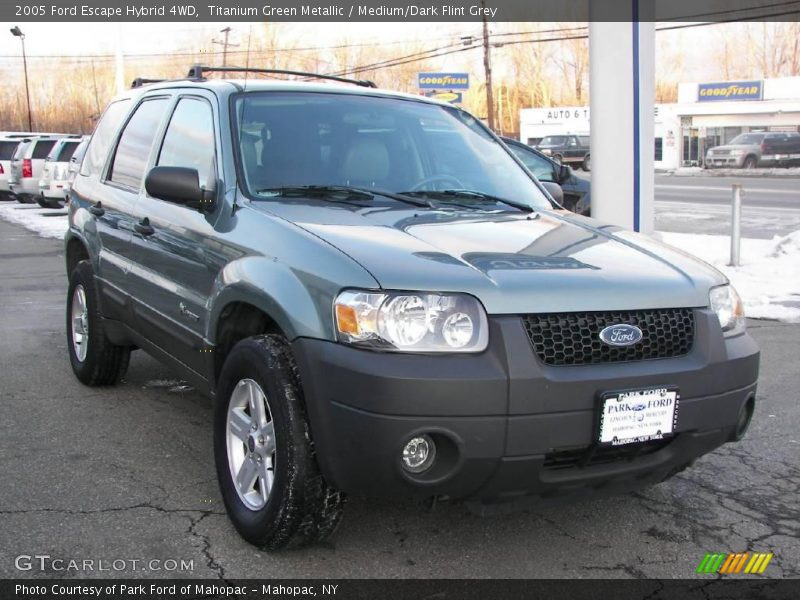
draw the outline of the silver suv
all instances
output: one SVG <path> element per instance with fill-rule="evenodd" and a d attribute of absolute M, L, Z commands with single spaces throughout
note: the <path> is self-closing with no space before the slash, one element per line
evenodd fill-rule
<path fill-rule="evenodd" d="M 788 166 L 794 162 L 800 160 L 800 134 L 796 133 L 770 132 L 752 132 L 738 135 L 727 144 L 710 148 L 706 155 L 705 164 L 707 168 L 723 167 L 742 168 L 749 169 L 758 167 L 779 166 Z"/>
<path fill-rule="evenodd" d="M 20 203 L 34 203 L 40 193 L 39 184 L 44 168 L 45 161 L 56 142 L 66 134 L 50 134 L 38 136 L 34 134 L 29 138 L 24 138 L 17 148 L 11 160 L 11 173 L 9 179 L 9 189 Z"/>

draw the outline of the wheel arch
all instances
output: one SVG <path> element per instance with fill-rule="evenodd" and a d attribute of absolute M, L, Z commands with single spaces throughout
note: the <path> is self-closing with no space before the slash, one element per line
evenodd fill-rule
<path fill-rule="evenodd" d="M 267 333 L 278 333 L 290 341 L 300 337 L 334 339 L 332 311 L 333 296 L 338 290 L 304 281 L 286 266 L 264 257 L 247 257 L 229 264 L 218 276 L 209 303 L 210 308 L 206 331 L 206 338 L 210 346 L 215 349 L 213 367 L 215 380 L 228 353 L 237 342 L 246 337 Z"/>
<path fill-rule="evenodd" d="M 91 256 L 86 241 L 73 230 L 69 229 L 65 236 L 65 264 L 68 277 L 81 260 L 91 260 Z"/>

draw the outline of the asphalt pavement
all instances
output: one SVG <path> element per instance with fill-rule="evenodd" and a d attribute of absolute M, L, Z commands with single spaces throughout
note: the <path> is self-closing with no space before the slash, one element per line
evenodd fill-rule
<path fill-rule="evenodd" d="M 706 552 L 764 551 L 776 554 L 766 574 L 775 577 L 800 577 L 800 412 L 796 401 L 800 382 L 800 326 L 753 320 L 749 328 L 763 350 L 757 411 L 747 438 L 700 459 L 692 469 L 644 492 L 577 504 L 553 506 L 500 516 L 476 517 L 458 503 L 440 503 L 433 507 L 419 502 L 351 498 L 341 528 L 328 545 L 275 555 L 261 552 L 239 539 L 224 513 L 213 467 L 210 402 L 142 352 L 135 352 L 123 384 L 110 388 L 86 388 L 71 374 L 66 351 L 64 305 L 66 283 L 62 245 L 0 220 L 0 314 L 2 381 L 0 405 L 0 577 L 78 576 L 317 577 L 570 577 L 691 577 Z M 48 555 L 46 571 L 16 569 L 19 556 Z M 60 571 L 71 561 L 93 560 L 93 571 Z"/>
<path fill-rule="evenodd" d="M 770 239 L 776 236 L 784 236 L 800 229 L 800 178 L 786 177 L 778 178 L 743 176 L 739 177 L 726 177 L 707 175 L 678 176 L 670 174 L 656 174 L 655 179 L 655 195 L 656 229 L 660 231 L 730 235 L 731 221 L 732 184 L 739 183 L 743 186 L 742 232 L 743 237 Z M 592 175 L 578 169 L 575 175 L 589 180 Z"/>
<path fill-rule="evenodd" d="M 776 235 L 783 236 L 800 229 L 800 178 L 768 178 L 697 176 L 686 177 L 657 175 L 655 182 L 656 216 L 656 229 L 663 231 L 730 235 L 732 185 L 737 182 L 743 186 L 742 205 L 742 236 L 754 238 L 771 238 Z"/>

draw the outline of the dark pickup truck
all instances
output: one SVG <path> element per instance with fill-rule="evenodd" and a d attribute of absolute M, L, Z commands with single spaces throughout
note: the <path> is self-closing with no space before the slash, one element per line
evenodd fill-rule
<path fill-rule="evenodd" d="M 560 164 L 569 164 L 573 166 L 579 166 L 586 171 L 590 171 L 590 137 L 587 135 L 573 135 L 553 135 L 544 137 L 536 147 L 541 152 Z"/>

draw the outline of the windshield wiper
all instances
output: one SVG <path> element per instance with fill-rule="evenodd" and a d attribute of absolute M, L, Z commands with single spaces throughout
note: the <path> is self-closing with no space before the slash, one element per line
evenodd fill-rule
<path fill-rule="evenodd" d="M 482 192 L 473 190 L 463 189 L 450 189 L 446 190 L 425 190 L 405 192 L 400 193 L 404 195 L 413 195 L 411 194 L 423 195 L 438 199 L 439 197 L 468 199 L 472 198 L 497 203 L 502 203 L 527 213 L 534 212 L 534 208 L 524 203 L 506 199 Z"/>
<path fill-rule="evenodd" d="M 430 208 L 430 203 L 410 197 L 382 190 L 370 190 L 356 187 L 339 185 L 308 185 L 304 186 L 288 186 L 260 189 L 255 192 L 261 194 L 270 194 L 283 197 L 300 197 L 317 196 L 327 200 L 336 201 L 330 196 L 345 195 L 347 199 L 354 199 L 371 200 L 377 195 L 415 206 Z"/>

